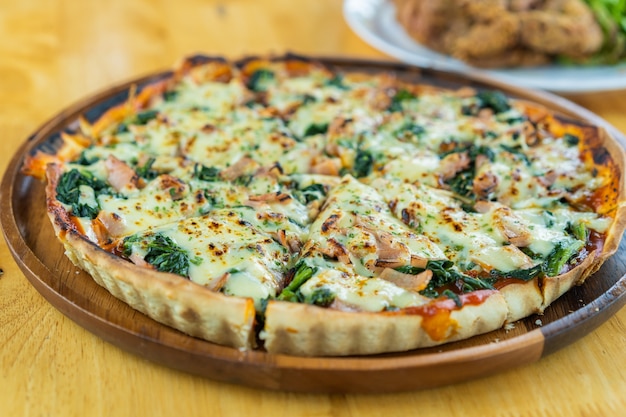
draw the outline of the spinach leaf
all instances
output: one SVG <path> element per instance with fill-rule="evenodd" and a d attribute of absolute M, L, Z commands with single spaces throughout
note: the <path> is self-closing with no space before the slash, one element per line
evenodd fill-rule
<path fill-rule="evenodd" d="M 210 182 L 219 181 L 220 179 L 219 175 L 220 173 L 219 169 L 212 167 L 207 167 L 198 163 L 194 165 L 193 176 L 198 179 L 204 181 Z"/>
<path fill-rule="evenodd" d="M 170 238 L 160 233 L 151 236 L 147 245 L 147 253 L 144 260 L 154 266 L 159 271 L 173 273 L 184 277 L 188 277 L 189 269 L 189 258 L 187 252 L 179 246 Z"/>
<path fill-rule="evenodd" d="M 170 91 L 166 91 L 163 93 L 163 97 L 164 101 L 169 102 L 176 100 L 179 94 L 178 91 L 174 90 Z"/>
<path fill-rule="evenodd" d="M 433 275 L 426 288 L 419 293 L 430 298 L 436 298 L 442 295 L 448 294 L 449 298 L 455 299 L 450 297 L 448 292 L 453 292 L 448 288 L 444 287 L 453 285 L 457 288 L 461 288 L 463 292 L 469 292 L 481 289 L 493 289 L 493 284 L 496 279 L 482 279 L 474 278 L 456 271 L 453 262 L 448 260 L 429 260 L 424 268 L 409 266 L 394 268 L 399 272 L 416 275 L 426 270 L 431 270 Z M 444 289 L 440 294 L 439 289 L 443 287 Z"/>
<path fill-rule="evenodd" d="M 159 174 L 157 171 L 152 169 L 152 165 L 153 165 L 156 159 L 154 158 L 149 158 L 144 165 L 135 168 L 136 173 L 141 177 L 147 180 L 151 180 L 157 177 Z"/>
<path fill-rule="evenodd" d="M 412 137 L 420 138 L 426 131 L 424 127 L 418 124 L 411 122 L 406 122 L 401 128 L 394 132 L 394 136 L 399 139 L 408 139 Z"/>
<path fill-rule="evenodd" d="M 75 168 L 70 171 L 63 173 L 59 179 L 56 189 L 57 195 L 57 199 L 63 203 L 71 206 L 73 215 L 79 217 L 88 217 L 92 219 L 96 217 L 100 210 L 99 204 L 94 207 L 79 202 L 81 193 L 80 186 L 87 186 L 92 188 L 96 197 L 109 191 L 109 186 L 103 181 L 98 179 L 92 174 L 88 172 L 82 173 Z"/>
<path fill-rule="evenodd" d="M 545 261 L 544 268 L 546 275 L 551 276 L 559 275 L 566 263 L 584 247 L 585 243 L 581 241 L 577 240 L 569 244 L 562 242 L 557 243 L 554 248 Z"/>
<path fill-rule="evenodd" d="M 566 133 L 563 137 L 563 138 L 569 146 L 577 146 L 580 140 L 578 136 L 572 134 Z"/>
<path fill-rule="evenodd" d="M 146 124 L 151 120 L 155 119 L 158 115 L 158 111 L 156 110 L 147 110 L 137 114 L 132 124 L 144 125 Z"/>
<path fill-rule="evenodd" d="M 72 214 L 77 217 L 87 217 L 91 219 L 95 219 L 98 215 L 100 211 L 99 204 L 94 207 L 85 204 L 79 203 L 72 205 Z"/>
<path fill-rule="evenodd" d="M 391 112 L 398 112 L 403 110 L 402 102 L 404 101 L 416 99 L 416 96 L 407 90 L 401 88 L 394 96 L 391 100 L 391 102 L 387 110 Z"/>
<path fill-rule="evenodd" d="M 368 176 L 372 172 L 374 163 L 374 157 L 370 151 L 359 148 L 356 154 L 353 169 L 353 174 L 355 178 L 359 178 Z"/>
<path fill-rule="evenodd" d="M 507 279 L 505 278 L 517 279 L 525 281 L 529 281 L 538 276 L 545 271 L 542 262 L 530 268 L 510 271 L 499 271 L 494 269 L 490 271 L 490 276 L 497 279 Z"/>
<path fill-rule="evenodd" d="M 313 123 L 307 127 L 304 132 L 304 137 L 312 136 L 315 135 L 320 134 L 324 134 L 328 131 L 329 125 L 328 123 Z"/>
<path fill-rule="evenodd" d="M 337 74 L 332 78 L 327 80 L 324 84 L 326 86 L 332 86 L 339 89 L 345 90 L 349 90 L 349 87 L 344 84 L 343 81 L 343 76 L 339 74 Z"/>
<path fill-rule="evenodd" d="M 511 107 L 510 106 L 507 98 L 502 92 L 498 91 L 489 90 L 485 90 L 480 92 L 476 94 L 480 109 L 489 108 L 493 110 L 496 114 L 508 111 Z"/>
<path fill-rule="evenodd" d="M 86 152 L 89 148 L 82 151 L 79 157 L 74 163 L 85 166 L 91 165 L 100 160 L 100 158 L 96 156 L 91 156 L 93 157 L 89 158 L 86 156 Z"/>
<path fill-rule="evenodd" d="M 454 293 L 451 289 L 447 289 L 442 292 L 443 297 L 444 296 L 445 296 L 454 301 L 456 306 L 458 307 L 462 307 L 462 302 L 458 294 Z"/>
<path fill-rule="evenodd" d="M 267 69 L 259 69 L 252 73 L 252 74 L 248 80 L 247 85 L 248 89 L 255 92 L 265 92 L 268 88 L 270 83 L 274 80 L 275 76 L 273 72 Z"/>
<path fill-rule="evenodd" d="M 313 293 L 308 296 L 304 297 L 304 302 L 308 304 L 312 304 L 317 305 L 323 307 L 327 307 L 335 300 L 336 296 L 332 291 L 327 288 L 323 287 L 317 289 L 313 291 Z"/>
<path fill-rule="evenodd" d="M 453 191 L 461 196 L 466 197 L 470 197 L 474 195 L 473 189 L 474 169 L 466 169 L 457 174 L 455 177 L 451 178 L 445 182 Z"/>
<path fill-rule="evenodd" d="M 156 110 L 147 110 L 137 114 L 128 120 L 120 123 L 117 127 L 116 132 L 117 134 L 129 132 L 128 125 L 143 125 L 147 124 L 150 120 L 155 119 L 158 115 L 159 112 Z"/>
<path fill-rule="evenodd" d="M 577 223 L 572 223 L 568 224 L 567 231 L 578 240 L 585 242 L 587 242 L 590 232 L 584 223 L 579 222 Z"/>
<path fill-rule="evenodd" d="M 297 263 L 295 267 L 295 272 L 292 281 L 283 290 L 277 298 L 279 300 L 296 302 L 300 301 L 300 294 L 298 290 L 302 284 L 312 277 L 317 270 L 317 267 L 310 267 L 302 260 Z"/>
<path fill-rule="evenodd" d="M 326 190 L 322 184 L 316 183 L 308 186 L 299 191 L 298 195 L 300 200 L 303 204 L 307 204 L 313 201 L 323 198 L 326 194 Z"/>
<path fill-rule="evenodd" d="M 531 162 L 526 154 L 524 154 L 520 147 L 512 147 L 504 144 L 500 144 L 500 147 L 504 150 L 512 154 L 524 162 L 527 166 L 531 166 Z"/>

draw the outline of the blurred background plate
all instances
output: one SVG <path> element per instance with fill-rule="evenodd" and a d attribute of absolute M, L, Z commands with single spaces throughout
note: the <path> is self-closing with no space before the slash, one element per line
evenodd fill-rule
<path fill-rule="evenodd" d="M 408 63 L 432 68 L 458 72 L 476 71 L 473 67 L 453 58 L 437 53 L 419 44 L 410 37 L 397 21 L 395 17 L 395 7 L 390 0 L 345 0 L 343 10 L 345 19 L 353 31 L 366 42 L 377 49 L 393 57 Z M 577 67 L 556 66 L 546 66 L 531 68 L 492 70 L 485 70 L 489 75 L 511 84 L 528 88 L 535 88 L 567 93 L 614 90 L 626 88 L 626 63 L 613 66 Z"/>

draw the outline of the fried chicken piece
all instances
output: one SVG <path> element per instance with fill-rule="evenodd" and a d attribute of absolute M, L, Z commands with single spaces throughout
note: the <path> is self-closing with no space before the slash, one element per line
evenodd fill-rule
<path fill-rule="evenodd" d="M 426 0 L 395 0 L 398 20 L 411 36 L 421 43 L 433 49 L 453 56 L 474 65 L 486 67 L 531 66 L 547 63 L 557 55 L 567 56 L 578 59 L 595 52 L 601 47 L 603 36 L 591 10 L 580 0 L 447 0 L 435 2 Z"/>
<path fill-rule="evenodd" d="M 579 58 L 597 51 L 602 46 L 603 34 L 591 10 L 579 0 L 549 0 L 544 2 L 544 7 L 540 10 L 532 10 L 520 13 L 521 37 L 520 42 L 526 47 L 552 54 L 566 55 L 575 58 Z"/>

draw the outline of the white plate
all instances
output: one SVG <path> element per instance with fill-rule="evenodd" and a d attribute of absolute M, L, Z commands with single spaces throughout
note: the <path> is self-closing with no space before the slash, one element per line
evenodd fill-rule
<path fill-rule="evenodd" d="M 343 10 L 345 19 L 354 32 L 370 45 L 391 56 L 408 63 L 438 69 L 460 72 L 475 71 L 476 69 L 460 61 L 433 51 L 415 42 L 404 30 L 395 18 L 395 6 L 388 0 L 345 0 Z M 581 67 L 552 66 L 499 70 L 488 70 L 484 72 L 505 82 L 524 87 L 550 90 L 556 92 L 584 92 L 610 90 L 626 88 L 626 63 L 613 66 Z"/>

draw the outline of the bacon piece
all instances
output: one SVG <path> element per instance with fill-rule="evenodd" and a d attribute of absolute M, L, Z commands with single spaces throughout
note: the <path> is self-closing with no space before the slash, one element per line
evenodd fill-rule
<path fill-rule="evenodd" d="M 468 152 L 456 152 L 448 155 L 441 160 L 440 171 L 441 176 L 444 181 L 452 178 L 456 176 L 456 174 L 466 169 L 470 166 L 471 161 L 467 153 Z"/>
<path fill-rule="evenodd" d="M 274 192 L 258 195 L 250 196 L 248 201 L 253 202 L 276 203 L 288 203 L 293 197 L 289 194 L 281 192 Z"/>
<path fill-rule="evenodd" d="M 532 239 L 531 231 L 529 230 L 527 226 L 522 223 L 520 218 L 515 215 L 509 207 L 500 207 L 493 212 L 494 220 L 493 225 L 500 230 L 509 243 L 518 247 L 523 247 L 527 246 L 531 243 Z"/>
<path fill-rule="evenodd" d="M 423 272 L 414 275 L 400 272 L 386 267 L 379 276 L 382 280 L 383 279 L 409 291 L 413 291 L 418 292 L 426 288 L 432 278 L 433 274 L 431 270 L 424 270 Z"/>
<path fill-rule="evenodd" d="M 334 176 L 338 176 L 341 168 L 341 160 L 332 158 L 324 158 L 318 161 L 314 161 L 311 167 L 310 172 L 313 174 L 330 175 Z"/>
<path fill-rule="evenodd" d="M 269 167 L 262 167 L 257 170 L 254 177 L 266 177 L 277 180 L 285 173 L 281 165 L 277 162 Z"/>
<path fill-rule="evenodd" d="M 357 216 L 355 220 L 355 226 L 364 230 L 375 237 L 377 252 L 377 258 L 373 265 L 375 269 L 384 268 L 392 268 L 407 265 L 411 260 L 411 254 L 407 245 L 394 239 L 391 233 L 375 229 L 365 222 L 363 220 L 361 216 Z"/>
<path fill-rule="evenodd" d="M 251 172 L 258 167 L 258 163 L 252 159 L 248 157 L 243 157 L 229 167 L 225 169 L 220 172 L 220 177 L 227 181 L 232 181 L 242 176 L 243 175 Z"/>
<path fill-rule="evenodd" d="M 327 245 L 324 247 L 320 247 L 319 252 L 331 258 L 334 258 L 343 263 L 347 265 L 351 264 L 351 260 L 345 247 L 334 238 L 330 238 L 326 241 Z"/>
<path fill-rule="evenodd" d="M 289 249 L 291 253 L 299 252 L 303 244 L 298 240 L 296 236 L 291 236 L 286 234 L 285 230 L 279 230 L 276 234 L 277 239 L 281 244 Z"/>
<path fill-rule="evenodd" d="M 472 188 L 474 193 L 480 197 L 485 198 L 496 189 L 499 183 L 498 177 L 494 174 L 488 171 L 487 171 L 474 178 L 473 184 Z"/>
<path fill-rule="evenodd" d="M 120 216 L 115 213 L 110 212 L 106 211 L 100 211 L 96 219 L 103 227 L 106 231 L 107 237 L 114 237 L 114 238 L 122 236 L 125 232 L 126 226 L 124 219 Z M 101 240 L 106 242 L 106 238 Z M 98 236 L 99 240 L 101 236 Z"/>
<path fill-rule="evenodd" d="M 422 268 L 426 268 L 427 265 L 429 261 L 429 259 L 415 255 L 411 255 L 411 260 L 410 265 L 414 267 Z"/>
<path fill-rule="evenodd" d="M 182 199 L 184 195 L 187 188 L 185 183 L 181 180 L 168 174 L 164 174 L 157 177 L 160 183 L 159 185 L 162 190 L 168 190 L 172 200 L 176 201 Z"/>
<path fill-rule="evenodd" d="M 216 292 L 220 291 L 221 289 L 225 284 L 229 278 L 231 274 L 228 272 L 226 272 L 219 278 L 217 280 L 206 286 L 209 290 Z"/>
<path fill-rule="evenodd" d="M 518 247 L 523 247 L 527 246 L 531 243 L 532 237 L 530 229 L 523 223 L 519 217 L 512 212 L 510 208 L 485 201 L 479 201 L 473 206 L 477 212 L 485 214 L 491 212 L 492 220 L 492 225 L 498 230 L 509 243 Z"/>
<path fill-rule="evenodd" d="M 124 190 L 130 191 L 138 188 L 142 188 L 145 184 L 144 180 L 129 166 L 124 162 L 112 155 L 109 155 L 105 162 L 105 166 L 107 170 L 107 180 L 118 192 Z"/>
<path fill-rule="evenodd" d="M 554 183 L 558 177 L 558 173 L 555 170 L 551 169 L 550 170 L 546 172 L 544 176 L 538 177 L 537 178 L 538 182 L 542 184 L 543 186 L 548 187 L 549 187 L 554 184 Z"/>
<path fill-rule="evenodd" d="M 144 260 L 139 254 L 134 253 L 130 255 L 129 260 L 136 265 L 144 268 L 151 269 L 155 269 L 155 267 Z"/>
<path fill-rule="evenodd" d="M 353 119 L 341 117 L 343 116 L 338 116 L 333 119 L 328 128 L 328 135 L 334 135 L 353 136 L 354 132 L 353 125 L 350 123 Z"/>
<path fill-rule="evenodd" d="M 481 200 L 482 201 L 477 201 L 474 206 L 474 209 L 479 213 L 483 213 L 483 214 L 488 212 L 493 208 L 495 207 L 495 204 L 490 202 Z"/>

